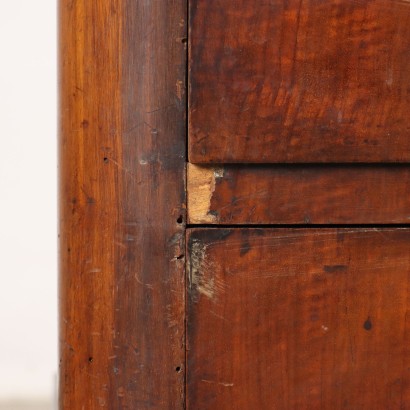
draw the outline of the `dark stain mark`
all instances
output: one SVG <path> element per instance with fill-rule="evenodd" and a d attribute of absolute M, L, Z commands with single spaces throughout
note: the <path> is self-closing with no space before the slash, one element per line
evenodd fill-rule
<path fill-rule="evenodd" d="M 136 390 L 140 387 L 138 382 L 135 380 L 130 380 L 127 384 L 127 390 L 130 391 L 138 391 Z M 152 402 L 148 405 L 152 408 L 154 407 L 154 404 Z"/>
<path fill-rule="evenodd" d="M 88 128 L 89 124 L 89 123 L 85 118 L 81 123 L 82 128 Z"/>
<path fill-rule="evenodd" d="M 236 205 L 236 203 L 238 200 L 239 199 L 235 196 L 232 196 L 231 201 L 231 205 Z"/>
<path fill-rule="evenodd" d="M 235 229 L 207 228 L 209 229 L 202 229 L 194 230 L 191 234 L 188 243 L 188 249 L 192 249 L 193 242 L 198 241 L 207 243 L 212 242 L 224 241 L 228 237 L 235 232 Z"/>
<path fill-rule="evenodd" d="M 234 230 L 230 229 L 216 229 L 210 236 L 216 240 L 224 240 L 229 237 L 233 232 L 234 234 Z"/>
<path fill-rule="evenodd" d="M 249 231 L 247 230 L 243 230 L 242 233 L 242 242 L 240 250 L 240 256 L 242 256 L 246 254 L 250 251 L 251 247 L 249 240 Z"/>
<path fill-rule="evenodd" d="M 365 321 L 363 326 L 366 331 L 370 331 L 372 328 L 372 323 L 370 319 L 370 317 L 367 317 L 369 318 Z"/>
<path fill-rule="evenodd" d="M 313 313 L 312 315 L 311 313 L 310 320 L 313 322 L 315 322 L 319 320 L 320 318 L 318 314 L 317 313 Z"/>
<path fill-rule="evenodd" d="M 236 178 L 234 177 L 235 173 L 235 168 L 230 167 L 226 165 L 224 165 L 224 174 L 223 178 L 219 178 L 217 179 L 217 183 L 222 183 L 222 182 L 226 183 L 231 190 L 234 190 L 236 187 Z M 233 195 L 234 202 L 236 202 L 237 198 Z"/>
<path fill-rule="evenodd" d="M 87 197 L 87 203 L 90 204 L 94 204 L 96 203 L 95 199 L 91 197 Z"/>
<path fill-rule="evenodd" d="M 250 242 L 243 242 L 240 249 L 240 256 L 242 256 L 246 254 L 250 251 L 251 247 L 249 243 Z"/>
<path fill-rule="evenodd" d="M 343 242 L 344 240 L 345 235 L 342 231 L 338 231 L 337 234 L 337 242 Z"/>
<path fill-rule="evenodd" d="M 347 271 L 347 265 L 324 265 L 323 270 L 327 273 L 334 273 L 343 272 Z"/>

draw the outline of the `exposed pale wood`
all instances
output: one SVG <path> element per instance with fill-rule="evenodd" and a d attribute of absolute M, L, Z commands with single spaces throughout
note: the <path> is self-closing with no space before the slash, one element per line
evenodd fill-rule
<path fill-rule="evenodd" d="M 188 218 L 190 223 L 216 223 L 217 221 L 216 217 L 211 212 L 211 199 L 215 189 L 215 184 L 216 178 L 220 178 L 223 174 L 220 168 L 199 166 L 189 163 L 187 165 L 187 193 L 189 214 Z"/>
<path fill-rule="evenodd" d="M 187 326 L 188 334 L 187 410 L 235 409 L 239 410 L 258 409 L 332 410 L 353 409 L 406 409 L 410 407 L 410 301 L 408 289 L 410 282 L 410 229 L 261 229 L 189 229 L 188 248 L 190 255 Z"/>
<path fill-rule="evenodd" d="M 185 147 L 186 5 L 184 0 L 155 2 L 124 0 L 86 1 L 60 0 L 60 295 L 60 409 L 74 410 L 109 409 L 182 409 L 184 405 L 184 252 L 185 194 L 184 189 Z"/>
<path fill-rule="evenodd" d="M 410 61 L 408 53 L 410 46 L 410 2 L 394 0 L 335 0 L 319 1 L 281 0 L 261 1 L 237 0 L 190 0 L 190 57 L 189 160 L 194 163 L 252 163 L 378 162 L 410 162 Z"/>
<path fill-rule="evenodd" d="M 301 166 L 258 166 L 226 165 L 219 167 L 190 165 L 188 176 L 188 208 L 189 222 L 193 224 L 361 224 L 391 224 L 396 223 L 405 224 L 410 223 L 410 167 L 400 165 L 387 167 L 380 165 L 364 166 L 358 165 L 340 166 L 336 165 L 322 166 L 305 165 Z"/>

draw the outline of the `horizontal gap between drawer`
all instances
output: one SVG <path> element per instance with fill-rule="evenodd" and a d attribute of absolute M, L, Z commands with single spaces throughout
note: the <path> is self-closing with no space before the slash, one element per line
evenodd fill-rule
<path fill-rule="evenodd" d="M 198 228 L 203 228 L 224 229 L 231 228 L 236 229 L 251 228 L 255 229 L 272 228 L 280 228 L 284 229 L 295 228 L 307 228 L 316 229 L 320 228 L 324 229 L 333 228 L 376 228 L 374 229 L 383 228 L 410 228 L 410 223 L 408 224 L 231 224 L 233 225 L 225 224 L 187 224 L 185 229 Z"/>

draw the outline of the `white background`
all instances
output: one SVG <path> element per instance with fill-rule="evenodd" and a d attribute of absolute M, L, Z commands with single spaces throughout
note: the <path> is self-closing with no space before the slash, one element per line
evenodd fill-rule
<path fill-rule="evenodd" d="M 53 396 L 57 369 L 57 293 L 56 242 L 57 237 L 56 188 L 56 0 L 0 0 L 0 281 L 0 402 L 12 398 L 49 398 Z"/>

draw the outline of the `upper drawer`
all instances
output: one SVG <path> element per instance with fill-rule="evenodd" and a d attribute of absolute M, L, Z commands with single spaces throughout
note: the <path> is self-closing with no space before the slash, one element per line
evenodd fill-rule
<path fill-rule="evenodd" d="M 189 109 L 189 153 L 191 162 L 199 163 L 244 162 L 248 163 L 365 162 L 408 162 L 410 158 L 410 2 L 402 0 L 286 0 L 255 1 L 243 0 L 190 0 Z"/>

